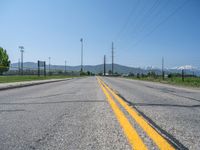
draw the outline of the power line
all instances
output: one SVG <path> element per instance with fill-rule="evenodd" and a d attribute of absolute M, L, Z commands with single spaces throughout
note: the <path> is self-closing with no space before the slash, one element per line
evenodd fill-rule
<path fill-rule="evenodd" d="M 161 1 L 159 0 L 155 0 L 153 4 L 149 6 L 151 7 L 147 9 L 144 7 L 140 9 L 139 8 L 140 7 L 136 7 L 138 8 L 138 15 L 135 18 L 133 24 L 131 24 L 131 27 L 134 29 L 130 32 L 134 35 L 135 38 L 136 36 L 137 35 L 132 33 L 136 32 L 137 34 L 138 32 L 137 30 L 142 27 L 143 27 L 143 26 L 146 22 L 145 23 L 145 18 L 150 18 L 154 13 L 157 7 L 158 8 L 159 6 Z M 130 15 L 127 21 L 124 26 L 124 28 L 122 28 L 121 33 L 124 29 L 125 31 L 125 26 L 126 28 L 130 20 L 132 15 Z M 142 5 L 145 6 L 147 5 Z M 135 11 L 136 13 L 136 8 Z M 139 16 L 141 17 L 138 17 Z M 130 43 L 130 40 L 129 41 Z"/>
<path fill-rule="evenodd" d="M 120 36 L 124 31 L 127 27 L 130 21 L 130 20 L 135 13 L 138 7 L 137 8 L 138 4 L 139 6 L 140 0 L 137 0 L 136 4 L 134 5 L 137 7 L 133 7 L 126 20 L 122 27 L 118 33 L 115 38 L 115 41 L 117 41 Z"/>
<path fill-rule="evenodd" d="M 155 1 L 155 2 L 150 9 L 148 9 L 142 18 L 144 18 L 140 20 L 143 21 L 139 24 L 138 22 L 138 26 L 135 26 L 133 31 L 134 31 L 135 31 L 135 34 L 131 34 L 133 35 L 132 38 L 138 37 L 139 32 L 140 34 L 143 33 L 144 29 L 146 29 L 147 26 L 148 28 L 153 21 L 154 20 L 158 17 L 157 16 L 161 14 L 161 13 L 166 7 L 170 1 L 168 0 L 166 4 L 165 2 L 164 5 L 162 5 L 161 4 L 161 1 L 157 1 L 159 0 Z M 130 38 L 128 42 L 126 43 L 131 43 L 132 40 L 134 40 Z M 159 7 L 159 5 L 163 6 L 161 7 Z M 136 31 L 135 30 L 136 28 L 138 30 Z M 145 18 L 147 18 L 146 20 L 145 22 Z M 133 33 L 134 33 L 134 32 L 131 32 Z"/>
<path fill-rule="evenodd" d="M 157 9 L 157 7 L 158 9 L 161 1 L 160 0 L 156 0 L 150 8 L 145 12 L 143 18 L 142 16 L 139 23 L 138 21 L 138 25 L 133 28 L 134 30 L 137 29 L 136 33 L 139 33 L 137 32 L 141 30 L 141 29 L 148 21 L 145 20 L 151 20 L 152 22 L 152 19 L 150 19 L 153 15 L 154 13 Z M 136 37 L 136 34 L 132 34 L 135 35 Z"/>
<path fill-rule="evenodd" d="M 187 0 L 183 2 L 183 4 L 178 7 L 169 15 L 158 24 L 149 32 L 135 43 L 134 46 L 138 45 L 139 43 L 147 37 L 151 35 L 155 30 L 167 21 L 169 20 L 169 18 L 176 14 L 181 8 L 183 8 L 184 5 L 188 2 L 190 1 L 188 0 Z"/>
<path fill-rule="evenodd" d="M 131 28 L 135 28 L 133 27 L 136 26 L 138 21 L 139 21 L 142 15 L 143 12 L 145 12 L 140 10 L 145 10 L 141 7 L 143 6 L 141 2 L 141 0 L 137 3 L 139 4 L 135 6 L 137 6 L 134 14 L 135 14 L 134 18 L 133 15 L 131 16 L 133 19 L 133 20 L 130 24 Z M 129 34 L 125 34 L 125 31 L 124 33 L 126 36 L 122 38 L 124 38 L 124 40 L 127 36 Z"/>
<path fill-rule="evenodd" d="M 153 19 L 154 21 L 161 13 L 164 9 L 164 8 L 168 7 L 167 6 L 171 1 L 168 0 L 167 3 L 166 3 L 159 9 L 158 9 L 157 14 L 155 10 L 155 14 L 156 13 L 154 16 L 152 12 L 152 15 L 149 15 L 148 18 L 151 22 L 149 23 L 150 22 L 142 23 L 144 24 L 140 26 L 140 30 L 137 31 L 140 31 L 142 33 L 143 32 L 145 28 L 149 26 L 152 21 L 153 23 Z"/>

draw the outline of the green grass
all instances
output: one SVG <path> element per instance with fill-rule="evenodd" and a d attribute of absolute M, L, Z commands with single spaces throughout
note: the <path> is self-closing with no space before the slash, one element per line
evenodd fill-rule
<path fill-rule="evenodd" d="M 143 80 L 147 81 L 158 82 L 168 84 L 183 86 L 194 87 L 198 87 L 199 89 L 200 85 L 200 78 L 198 77 L 188 77 L 184 79 L 184 80 L 183 82 L 181 77 L 178 77 L 168 78 L 164 80 L 163 81 L 161 77 L 154 78 L 150 77 L 137 78 L 135 77 L 128 77 L 128 79 L 132 79 Z"/>
<path fill-rule="evenodd" d="M 16 82 L 29 81 L 40 80 L 55 79 L 61 79 L 75 77 L 73 76 L 63 76 L 65 75 L 59 76 L 45 76 L 47 77 L 41 76 L 39 77 L 35 75 L 36 76 L 31 76 L 25 75 L 23 76 L 0 76 L 0 83 L 7 83 Z"/>

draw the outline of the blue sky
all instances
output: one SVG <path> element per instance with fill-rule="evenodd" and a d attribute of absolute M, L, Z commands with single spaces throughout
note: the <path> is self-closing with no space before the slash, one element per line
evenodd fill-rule
<path fill-rule="evenodd" d="M 111 63 L 111 42 L 113 41 L 115 45 L 115 62 L 124 65 L 138 67 L 144 67 L 151 66 L 160 67 L 162 55 L 165 59 L 165 66 L 169 68 L 177 66 L 190 65 L 200 67 L 200 0 L 121 0 L 0 0 L 0 46 L 7 49 L 9 55 L 12 62 L 17 62 L 20 57 L 18 46 L 22 44 L 25 48 L 24 61 L 29 61 L 46 60 L 48 63 L 48 57 L 51 57 L 51 63 L 54 64 L 64 65 L 66 59 L 69 65 L 80 65 L 80 38 L 84 39 L 84 65 L 94 65 L 102 63 L 104 53 L 107 57 L 107 62 Z"/>

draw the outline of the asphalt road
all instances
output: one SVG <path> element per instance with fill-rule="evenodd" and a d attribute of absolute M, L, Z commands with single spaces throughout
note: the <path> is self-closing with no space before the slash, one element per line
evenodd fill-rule
<path fill-rule="evenodd" d="M 90 77 L 86 78 L 74 79 L 71 80 L 45 84 L 15 89 L 0 91 L 0 150 L 33 149 L 65 149 L 69 150 L 90 149 L 110 149 L 114 150 L 119 149 L 124 149 L 128 150 L 133 148 L 125 130 L 126 126 L 120 125 L 120 113 L 115 112 L 115 108 L 109 103 L 108 98 L 100 83 L 98 83 L 96 77 Z M 105 77 L 101 78 L 108 86 L 117 91 L 126 103 L 137 110 L 140 115 L 163 137 L 176 149 L 199 149 L 200 145 L 200 91 L 191 89 L 181 88 L 160 84 L 116 78 L 109 78 Z M 127 118 L 131 125 L 137 132 L 146 146 L 150 149 L 159 149 L 153 141 L 147 134 L 127 112 L 116 100 L 117 105 Z M 115 99 L 110 91 L 111 99 Z"/>
<path fill-rule="evenodd" d="M 141 81 L 133 80 L 118 78 L 106 78 L 108 77 L 102 79 L 110 86 L 114 89 L 120 93 L 129 104 L 137 109 L 143 113 L 147 118 L 162 134 L 170 139 L 181 149 L 185 149 L 187 148 L 192 150 L 196 150 L 200 149 L 200 90 L 194 89 L 183 88 L 162 84 L 150 82 Z"/>
<path fill-rule="evenodd" d="M 85 149 L 91 150 L 98 149 L 131 149 L 112 111 L 109 106 L 101 89 L 99 86 L 95 77 L 89 77 L 91 78 L 74 79 L 67 81 L 52 83 L 4 91 L 0 91 L 0 150 L 43 149 L 48 149 L 57 150 L 68 149 L 72 150 Z"/>

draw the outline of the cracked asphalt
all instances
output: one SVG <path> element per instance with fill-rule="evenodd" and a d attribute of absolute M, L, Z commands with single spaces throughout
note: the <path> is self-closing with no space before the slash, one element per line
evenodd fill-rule
<path fill-rule="evenodd" d="M 109 105 L 106 100 L 104 95 L 97 82 L 95 77 L 88 77 L 90 78 L 75 79 L 59 82 L 21 88 L 8 90 L 0 92 L 0 150 L 14 150 L 21 149 L 19 150 L 32 149 L 47 149 L 58 150 L 71 149 L 69 150 L 88 149 L 131 149 L 128 142 L 125 137 Z"/>
<path fill-rule="evenodd" d="M 126 149 L 127 150 L 132 149 L 117 119 L 95 77 L 90 77 L 86 78 L 76 78 L 70 80 L 33 86 L 2 91 L 0 91 L 0 150 L 15 150 L 17 149 L 24 150 L 28 149 L 33 150 L 37 149 L 68 150 L 80 150 L 84 149 L 91 150 L 97 149 L 108 150 Z M 116 90 L 124 99 L 129 105 L 137 109 L 144 117 L 156 130 L 180 149 L 187 149 L 198 150 L 200 146 L 200 91 L 193 89 L 183 88 L 156 83 L 124 79 L 120 78 L 102 77 L 103 81 L 109 86 Z M 158 149 L 148 136 L 139 128 L 136 122 L 129 117 L 127 117 L 143 139 L 149 149 Z M 127 115 L 128 115 L 123 108 L 120 109 Z"/>
<path fill-rule="evenodd" d="M 123 96 L 128 103 L 143 113 L 149 120 L 153 122 L 160 132 L 165 136 L 172 140 L 175 144 L 179 145 L 179 149 L 185 149 L 198 150 L 200 146 L 200 89 L 195 89 L 179 87 L 163 84 L 151 82 L 144 81 L 132 80 L 120 78 L 112 78 L 104 77 L 103 80 L 114 89 L 119 92 L 119 94 Z"/>

